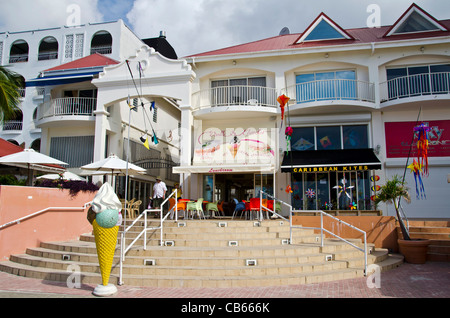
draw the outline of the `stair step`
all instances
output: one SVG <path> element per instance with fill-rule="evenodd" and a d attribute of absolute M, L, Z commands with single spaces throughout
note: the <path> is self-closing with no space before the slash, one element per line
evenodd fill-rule
<path fill-rule="evenodd" d="M 212 287 L 261 286 L 287 284 L 299 284 L 358 277 L 363 275 L 364 255 L 361 251 L 337 239 L 325 239 L 321 247 L 320 237 L 311 230 L 296 230 L 292 233 L 293 241 L 289 242 L 290 231 L 289 222 L 277 220 L 260 221 L 182 220 L 178 222 L 169 221 L 164 226 L 163 242 L 172 241 L 174 246 L 160 246 L 160 230 L 149 231 L 147 238 L 147 248 L 143 249 L 143 238 L 138 239 L 135 245 L 127 253 L 122 267 L 123 279 L 126 284 L 140 286 L 171 287 Z M 89 233 L 82 235 L 78 241 L 42 242 L 38 248 L 28 248 L 24 254 L 12 255 L 9 261 L 0 263 L 0 270 L 23 276 L 60 281 L 65 281 L 72 273 L 73 268 L 80 269 L 81 281 L 85 283 L 99 284 L 101 279 L 94 236 Z M 367 244 L 368 264 L 378 263 L 401 264 L 402 260 L 395 259 L 389 263 L 390 257 L 387 250 L 375 248 L 373 244 Z M 120 241 L 118 238 L 111 274 L 110 283 L 118 284 L 120 261 Z M 129 244 L 144 227 L 139 220 L 127 234 L 126 240 Z M 348 240 L 362 249 L 363 245 L 360 239 Z M 150 220 L 149 224 L 158 225 L 158 220 Z M 237 242 L 236 246 L 230 245 L 230 241 Z"/>

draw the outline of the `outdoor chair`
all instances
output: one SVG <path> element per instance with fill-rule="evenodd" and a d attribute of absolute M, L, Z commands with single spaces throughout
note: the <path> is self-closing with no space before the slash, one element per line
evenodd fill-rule
<path fill-rule="evenodd" d="M 250 218 L 253 218 L 253 214 L 255 211 L 257 216 L 261 208 L 260 205 L 260 198 L 250 198 Z"/>
<path fill-rule="evenodd" d="M 194 215 L 194 211 L 196 212 L 200 220 L 202 215 L 204 219 L 205 218 L 202 206 L 203 198 L 200 198 L 196 201 L 192 202 L 187 202 L 186 210 L 188 211 L 188 216 L 190 212 L 193 219 Z"/>
<path fill-rule="evenodd" d="M 140 206 L 142 203 L 141 199 L 136 201 L 131 205 L 131 214 L 132 214 L 135 219 L 136 217 L 136 216 L 140 214 Z"/>
<path fill-rule="evenodd" d="M 216 217 L 215 213 L 216 211 L 218 215 L 219 214 L 218 203 L 207 203 L 206 206 L 206 211 L 210 211 L 211 213 L 211 217 Z"/>
<path fill-rule="evenodd" d="M 180 212 L 184 213 L 183 214 L 183 217 L 186 218 L 186 202 L 182 202 L 178 201 L 177 204 L 177 209 L 178 217 L 180 217 Z M 169 198 L 169 211 L 172 211 L 170 217 L 172 220 L 174 215 L 175 209 L 172 208 L 174 208 L 175 202 L 176 202 L 174 198 Z M 173 209 L 173 212 L 172 210 Z"/>
<path fill-rule="evenodd" d="M 238 214 L 236 213 L 241 212 L 241 216 L 246 211 L 246 207 L 244 202 L 239 202 L 236 198 L 233 200 L 236 205 L 233 214 L 232 218 L 233 218 Z"/>

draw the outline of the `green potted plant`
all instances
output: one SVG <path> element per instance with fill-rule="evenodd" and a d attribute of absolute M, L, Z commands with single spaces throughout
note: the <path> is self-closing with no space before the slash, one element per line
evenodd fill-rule
<path fill-rule="evenodd" d="M 398 239 L 400 253 L 405 257 L 405 261 L 409 263 L 420 264 L 425 263 L 426 261 L 427 248 L 430 242 L 428 239 L 412 239 L 407 228 L 406 227 L 400 214 L 399 208 L 400 200 L 403 198 L 408 204 L 410 201 L 409 191 L 404 182 L 396 174 L 391 179 L 386 180 L 385 184 L 381 187 L 375 199 L 375 204 L 379 204 L 380 202 L 389 203 L 393 203 L 396 213 L 397 219 L 399 223 L 403 238 L 404 239 Z"/>

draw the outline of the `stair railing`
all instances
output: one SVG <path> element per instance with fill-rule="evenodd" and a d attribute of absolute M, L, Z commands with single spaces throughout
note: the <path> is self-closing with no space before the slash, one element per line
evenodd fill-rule
<path fill-rule="evenodd" d="M 55 211 L 61 211 L 61 210 L 65 211 L 69 211 L 84 210 L 90 205 L 91 205 L 92 201 L 85 203 L 83 207 L 49 207 L 38 211 L 28 215 L 6 223 L 0 226 L 0 230 L 1 230 L 9 226 L 16 224 L 20 224 L 20 222 L 46 212 L 54 210 Z"/>
<path fill-rule="evenodd" d="M 278 199 L 271 195 L 263 191 L 260 191 L 260 205 L 259 218 L 261 222 L 262 220 L 262 212 L 264 211 L 269 212 L 276 216 L 277 217 L 284 219 L 286 221 L 290 221 L 281 215 L 276 212 L 276 201 L 280 202 L 281 204 L 286 205 L 289 209 L 290 213 L 292 210 L 292 206 L 288 204 L 283 201 Z M 262 199 L 263 195 L 264 195 L 271 198 L 274 202 L 273 206 L 273 210 L 270 209 L 262 204 Z"/>
<path fill-rule="evenodd" d="M 179 220 L 178 219 L 177 206 L 177 190 L 175 190 L 163 201 L 159 208 L 155 209 L 147 209 L 142 212 L 127 228 L 125 223 L 124 225 L 124 229 L 121 233 L 120 244 L 120 251 L 119 274 L 119 285 L 123 285 L 123 264 L 126 258 L 126 254 L 143 235 L 144 242 L 144 250 L 148 249 L 147 248 L 147 232 L 151 230 L 160 230 L 160 246 L 163 246 L 163 230 L 164 222 L 168 217 L 172 213 L 175 211 L 175 221 Z M 126 235 L 136 224 L 136 223 L 143 218 L 144 222 L 144 228 L 128 246 L 126 246 Z M 148 227 L 148 213 L 152 212 L 159 212 L 160 218 L 160 222 L 159 226 L 155 227 Z M 163 207 L 172 196 L 175 196 L 175 203 L 173 207 L 169 210 L 167 214 L 163 216 Z"/>
<path fill-rule="evenodd" d="M 290 244 L 292 244 L 292 229 L 298 228 L 303 229 L 309 229 L 320 230 L 321 234 L 321 247 L 325 246 L 324 245 L 324 232 L 325 232 L 346 243 L 350 245 L 360 251 L 364 253 L 364 276 L 367 276 L 367 268 L 368 264 L 367 257 L 368 259 L 367 252 L 367 236 L 366 232 L 352 225 L 321 210 L 291 210 L 291 223 L 290 221 L 291 231 Z M 324 221 L 323 223 L 324 216 L 329 217 L 337 221 L 341 224 L 349 227 L 363 234 L 364 240 L 364 249 L 343 238 L 324 228 Z M 307 227 L 299 225 L 292 225 L 292 219 L 293 213 L 320 213 L 320 228 L 314 227 Z"/>

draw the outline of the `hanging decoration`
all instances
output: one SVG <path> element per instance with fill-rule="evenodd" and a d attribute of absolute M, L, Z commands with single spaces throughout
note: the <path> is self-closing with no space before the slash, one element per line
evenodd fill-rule
<path fill-rule="evenodd" d="M 422 167 L 422 175 L 427 176 L 428 176 L 428 154 L 429 138 L 429 134 L 430 128 L 427 124 L 423 123 L 418 126 L 414 127 L 414 132 L 418 133 L 417 134 L 418 139 L 417 143 L 418 157 L 418 162 Z"/>
<path fill-rule="evenodd" d="M 357 204 L 354 202 L 352 202 L 349 207 L 350 207 L 351 210 L 356 210 L 357 208 Z"/>
<path fill-rule="evenodd" d="M 293 128 L 289 126 L 287 127 L 286 127 L 285 131 L 286 145 L 287 153 L 289 153 L 290 147 L 290 142 L 293 132 Z"/>
<path fill-rule="evenodd" d="M 147 149 L 150 150 L 149 146 L 148 137 L 147 131 L 146 134 L 140 137 L 141 142 L 142 142 Z"/>
<path fill-rule="evenodd" d="M 313 189 L 309 188 L 306 192 L 306 196 L 310 199 L 314 198 L 315 196 L 315 191 Z"/>
<path fill-rule="evenodd" d="M 347 193 L 347 189 L 351 189 L 355 187 L 353 186 L 346 187 L 346 180 L 344 177 L 341 181 L 342 185 L 337 185 L 332 188 L 334 188 L 338 189 L 338 200 L 342 194 L 345 194 L 351 201 L 351 196 Z"/>
<path fill-rule="evenodd" d="M 415 182 L 416 188 L 416 195 L 417 199 L 426 199 L 426 195 L 422 179 L 421 173 L 422 169 L 422 165 L 418 163 L 415 159 L 413 159 L 413 163 L 409 165 L 408 165 L 407 169 L 408 167 L 414 175 Z"/>
<path fill-rule="evenodd" d="M 283 94 L 277 98 L 278 103 L 280 104 L 281 112 L 281 118 L 283 121 L 284 117 L 284 113 L 285 109 L 284 109 L 290 99 L 290 98 Z"/>
<path fill-rule="evenodd" d="M 288 185 L 285 190 L 287 192 L 285 193 L 291 194 L 289 193 L 293 193 L 293 191 L 290 185 Z"/>

